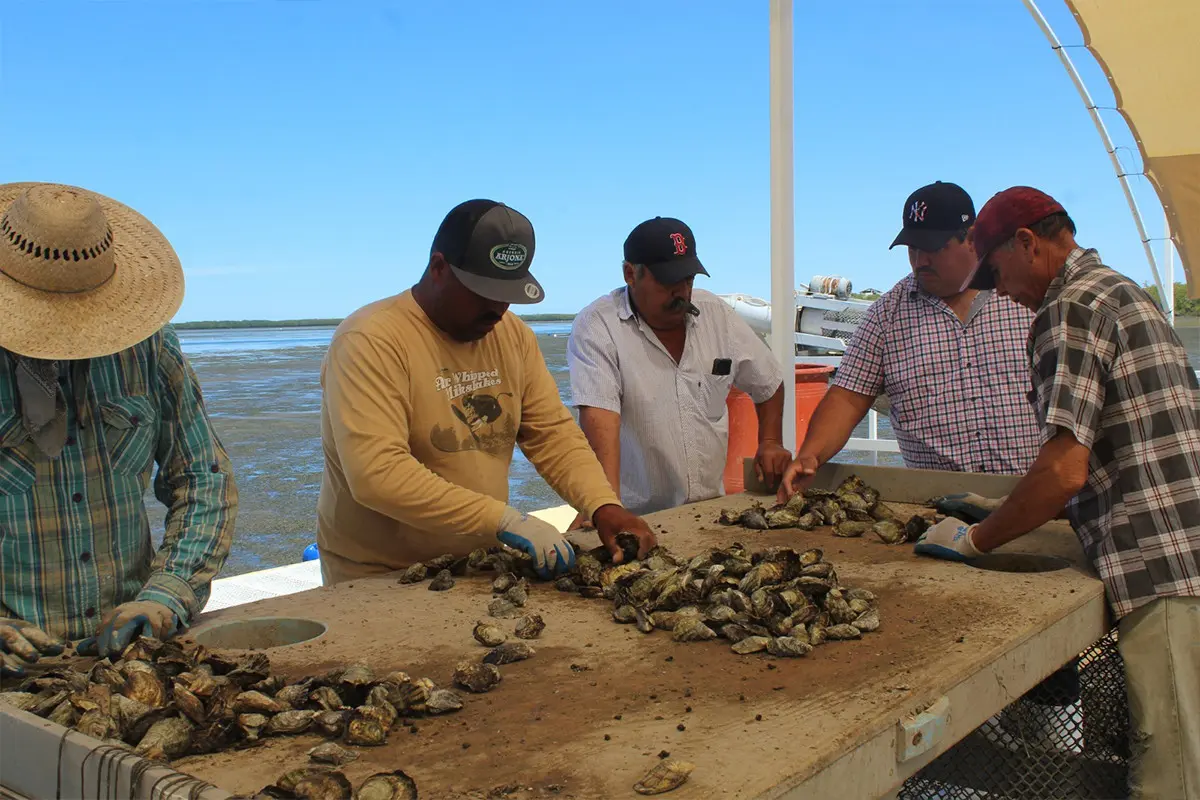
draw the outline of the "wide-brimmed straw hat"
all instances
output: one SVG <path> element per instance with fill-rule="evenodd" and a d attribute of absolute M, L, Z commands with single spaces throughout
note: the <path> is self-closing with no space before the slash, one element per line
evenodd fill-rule
<path fill-rule="evenodd" d="M 147 218 L 113 199 L 75 186 L 27 182 L 0 184 L 0 347 L 23 356 L 50 360 L 95 358 L 119 352 L 151 336 L 174 316 L 184 297 L 184 277 L 178 256 L 161 232 Z"/>

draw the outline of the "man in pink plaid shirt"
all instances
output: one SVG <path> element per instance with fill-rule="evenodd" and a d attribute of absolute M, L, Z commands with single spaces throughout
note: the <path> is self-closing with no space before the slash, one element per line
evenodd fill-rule
<path fill-rule="evenodd" d="M 911 468 L 1022 475 L 1033 462 L 1040 444 L 1038 420 L 1026 397 L 1029 379 L 1025 345 L 1033 313 L 990 292 L 961 288 L 977 262 L 967 235 L 976 219 L 971 197 L 957 185 L 939 181 L 916 190 L 904 203 L 902 230 L 890 246 L 906 245 L 912 272 L 871 306 L 851 341 L 828 391 L 814 413 L 806 437 L 779 488 L 780 502 L 807 486 L 817 469 L 840 451 L 878 396 L 886 393 L 891 405 L 890 417 L 905 464 Z M 979 517 L 998 501 L 969 496 L 943 498 L 944 512 Z"/>

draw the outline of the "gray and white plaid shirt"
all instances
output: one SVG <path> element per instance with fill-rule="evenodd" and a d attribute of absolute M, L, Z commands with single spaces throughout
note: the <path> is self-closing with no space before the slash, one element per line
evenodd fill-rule
<path fill-rule="evenodd" d="M 1039 424 L 1027 401 L 1028 362 L 1025 348 L 1033 313 L 991 292 L 979 292 L 964 323 L 943 300 L 920 289 L 911 273 L 872 305 L 850 341 L 832 384 L 872 398 L 886 392 L 891 404 L 890 418 L 905 464 L 911 468 L 1022 475 L 1035 460 L 1039 446 Z"/>
<path fill-rule="evenodd" d="M 601 408 L 620 414 L 621 500 L 632 513 L 643 514 L 723 495 L 723 473 L 728 449 L 728 416 L 725 402 L 732 385 L 747 393 L 756 404 L 768 400 L 781 386 L 783 370 L 768 348 L 730 306 L 709 292 L 694 289 L 691 301 L 702 311 L 698 317 L 687 317 L 687 337 L 681 360 L 677 365 L 656 336 L 633 311 L 624 286 L 595 301 L 576 316 L 567 348 L 573 405 Z M 729 359 L 724 369 L 714 369 L 717 359 Z"/>
<path fill-rule="evenodd" d="M 1151 298 L 1132 281 L 1102 264 L 1095 250 L 1075 249 L 1050 287 L 1031 329 L 1028 346 L 1038 414 L 1044 422 L 1044 442 L 1065 429 L 1091 451 L 1087 484 L 1068 506 L 1068 514 L 1084 548 L 1104 582 L 1110 604 L 1118 618 L 1161 596 L 1200 596 L 1200 387 L 1179 339 Z"/>

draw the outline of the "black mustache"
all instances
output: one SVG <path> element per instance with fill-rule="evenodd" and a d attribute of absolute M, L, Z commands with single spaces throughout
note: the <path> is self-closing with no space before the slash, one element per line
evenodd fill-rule
<path fill-rule="evenodd" d="M 672 311 L 685 310 L 689 314 L 693 316 L 699 316 L 700 310 L 693 304 L 682 297 L 676 297 L 667 305 L 667 309 Z"/>

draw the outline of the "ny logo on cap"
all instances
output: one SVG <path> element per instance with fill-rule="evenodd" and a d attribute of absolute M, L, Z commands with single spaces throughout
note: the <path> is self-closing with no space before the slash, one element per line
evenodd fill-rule
<path fill-rule="evenodd" d="M 687 250 L 686 241 L 682 233 L 672 233 L 670 236 L 674 244 L 675 250 L 674 254 L 678 256 L 685 255 Z"/>
<path fill-rule="evenodd" d="M 909 217 L 913 222 L 922 222 L 924 221 L 927 208 L 927 204 L 923 201 L 914 201 L 910 208 Z"/>

